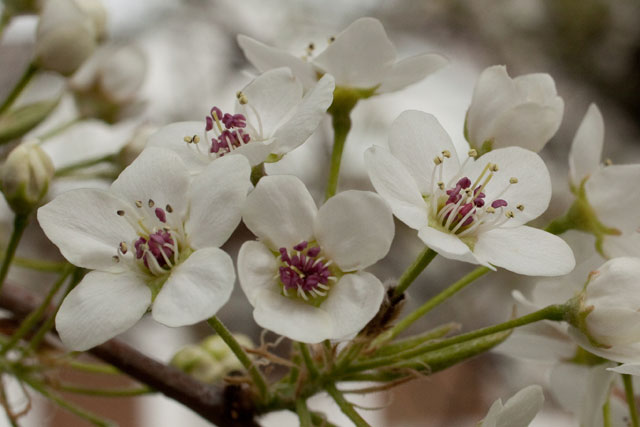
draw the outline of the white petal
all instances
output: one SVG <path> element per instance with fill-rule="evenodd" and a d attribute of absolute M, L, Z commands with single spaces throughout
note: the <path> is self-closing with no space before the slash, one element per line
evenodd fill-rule
<path fill-rule="evenodd" d="M 637 217 L 634 213 L 640 212 L 640 188 L 638 184 L 640 180 L 640 164 L 631 164 L 627 165 L 614 165 L 605 167 L 594 173 L 586 183 L 585 187 L 588 201 L 595 211 L 599 220 L 606 226 L 615 228 L 625 233 L 632 234 L 637 232 L 639 222 Z"/>
<path fill-rule="evenodd" d="M 558 330 L 557 326 L 549 322 L 539 322 L 516 329 L 506 341 L 498 346 L 494 351 L 504 354 L 519 358 L 554 362 L 571 359 L 575 354 L 577 347 L 569 338 L 566 334 Z"/>
<path fill-rule="evenodd" d="M 494 140 L 493 149 L 511 146 L 519 146 L 538 153 L 557 131 L 561 122 L 564 108 L 562 99 L 558 98 L 559 102 L 557 106 L 543 105 L 531 102 L 521 104 L 504 112 L 496 120 L 493 134 Z"/>
<path fill-rule="evenodd" d="M 516 85 L 507 73 L 505 66 L 493 66 L 484 70 L 479 77 L 474 89 L 472 101 L 467 114 L 467 126 L 469 134 L 470 143 L 474 146 L 479 147 L 485 142 L 493 137 L 493 127 L 495 118 L 501 113 L 516 104 L 518 96 Z"/>
<path fill-rule="evenodd" d="M 400 60 L 394 64 L 377 91 L 379 93 L 385 93 L 399 90 L 422 80 L 429 75 L 444 67 L 448 64 L 448 60 L 440 54 L 421 54 Z"/>
<path fill-rule="evenodd" d="M 636 376 L 640 376 L 640 363 L 632 364 L 634 363 L 627 363 L 608 368 L 607 370 L 623 374 L 633 375 Z"/>
<path fill-rule="evenodd" d="M 494 150 L 482 156 L 464 170 L 463 174 L 470 178 L 473 183 L 481 174 L 487 164 L 491 163 L 498 166 L 498 171 L 494 172 L 493 176 L 483 191 L 486 195 L 485 201 L 489 204 L 498 198 L 508 202 L 506 209 L 514 212 L 515 217 L 506 222 L 507 226 L 513 226 L 525 223 L 541 215 L 548 207 L 551 196 L 551 181 L 549 171 L 540 156 L 533 152 L 519 147 L 507 147 L 500 149 Z M 510 185 L 510 180 L 514 176 L 519 182 Z M 519 204 L 525 206 L 523 211 L 516 209 Z"/>
<path fill-rule="evenodd" d="M 76 351 L 83 351 L 102 343 L 125 331 L 135 324 L 145 313 L 151 302 L 151 292 L 144 282 L 144 277 L 138 273 L 129 271 L 117 274 L 98 271 L 94 271 L 87 274 L 82 280 L 66 297 L 56 317 L 56 328 L 65 346 Z"/>
<path fill-rule="evenodd" d="M 360 18 L 347 27 L 344 31 L 337 35 L 335 39 L 327 48 L 314 59 L 313 63 L 335 77 L 337 86 L 362 88 L 372 88 L 382 83 L 389 72 L 396 58 L 396 50 L 388 38 L 382 25 L 377 19 L 369 18 Z"/>
<path fill-rule="evenodd" d="M 389 250 L 394 234 L 394 226 L 392 213 L 389 207 L 381 197 L 373 192 L 350 190 L 342 192 L 328 200 L 319 210 L 314 226 L 315 236 L 328 259 L 332 260 L 344 271 L 350 271 L 363 269 L 373 264 L 385 256 Z"/>
<path fill-rule="evenodd" d="M 253 316 L 257 324 L 276 333 L 297 341 L 308 343 L 317 343 L 333 337 L 333 321 L 330 314 L 324 310 L 297 300 L 292 299 L 268 290 L 261 290 L 256 293 Z"/>
<path fill-rule="evenodd" d="M 245 201 L 247 193 L 251 185 L 250 180 L 251 170 L 247 159 L 241 156 L 225 156 L 211 163 L 202 173 L 195 176 L 191 184 L 189 196 L 191 201 L 189 219 L 185 226 L 186 231 L 193 248 L 201 248 L 209 246 L 220 247 L 229 238 L 240 222 L 241 218 L 241 209 Z"/>
<path fill-rule="evenodd" d="M 275 147 L 270 151 L 275 154 L 283 155 L 297 147 L 307 140 L 316 129 L 326 114 L 327 109 L 332 104 L 335 85 L 333 77 L 327 74 L 321 78 L 319 82 L 306 94 L 301 103 L 297 106 L 290 119 L 276 130 L 274 136 L 276 139 Z"/>
<path fill-rule="evenodd" d="M 256 304 L 256 295 L 262 290 L 278 290 L 277 285 L 277 281 L 278 267 L 275 255 L 262 243 L 254 241 L 246 241 L 239 250 L 237 265 L 238 269 L 238 274 L 241 287 L 250 303 L 255 306 Z"/>
<path fill-rule="evenodd" d="M 194 324 L 213 316 L 228 300 L 231 294 L 235 280 L 235 271 L 230 256 L 220 249 L 210 247 L 194 251 L 182 264 L 173 268 L 169 277 L 155 299 L 152 309 L 152 315 L 155 320 L 168 326 L 175 327 Z"/>
<path fill-rule="evenodd" d="M 278 68 L 264 72 L 241 90 L 248 100 L 247 106 L 236 102 L 236 112 L 245 115 L 247 122 L 255 127 L 262 139 L 267 139 L 272 136 L 280 123 L 285 119 L 291 116 L 293 110 L 301 100 L 303 96 L 303 87 L 300 81 L 296 79 L 289 68 Z"/>
<path fill-rule="evenodd" d="M 155 147 L 169 149 L 178 154 L 191 173 L 198 173 L 210 162 L 206 155 L 210 149 L 210 142 L 205 140 L 204 133 L 205 126 L 204 122 L 192 121 L 187 122 L 179 122 L 170 124 L 161 128 L 150 137 L 147 143 L 147 147 Z M 184 138 L 197 136 L 201 139 L 198 146 L 199 152 L 194 144 L 189 144 L 185 142 Z"/>
<path fill-rule="evenodd" d="M 603 243 L 603 253 L 609 258 L 628 256 L 640 257 L 640 233 L 636 232 L 624 234 L 619 236 L 609 235 L 605 236 Z"/>
<path fill-rule="evenodd" d="M 124 241 L 128 243 L 136 237 L 136 233 L 126 220 L 117 214 L 118 210 L 130 211 L 132 207 L 107 191 L 91 189 L 78 189 L 61 194 L 37 211 L 38 222 L 49 239 L 58 247 L 65 258 L 75 265 L 86 268 L 110 271 L 123 271 L 125 267 L 120 263 L 115 263 L 112 257 L 116 255 L 120 242 Z"/>
<path fill-rule="evenodd" d="M 500 414 L 496 427 L 527 427 L 535 417 L 539 410 L 542 408 L 544 400 L 542 389 L 539 385 L 532 385 L 522 389 L 508 400 L 504 405 L 504 407 Z"/>
<path fill-rule="evenodd" d="M 389 204 L 395 216 L 412 228 L 419 229 L 427 226 L 428 222 L 427 206 L 414 179 L 409 173 L 404 165 L 385 148 L 374 146 L 365 151 L 365 161 L 369 177 L 375 189 Z"/>
<path fill-rule="evenodd" d="M 116 195 L 128 201 L 133 205 L 137 201 L 143 201 L 143 209 L 147 210 L 147 203 L 149 199 L 153 200 L 156 207 L 165 208 L 169 203 L 172 207 L 175 215 L 179 217 L 184 215 L 188 207 L 187 196 L 189 185 L 189 173 L 178 155 L 170 150 L 158 148 L 147 148 L 126 168 L 112 184 L 111 191 Z M 148 215 L 155 216 L 150 211 Z"/>
<path fill-rule="evenodd" d="M 557 92 L 554 80 L 548 73 L 534 73 L 516 77 L 513 80 L 519 93 L 520 97 L 523 101 L 529 101 L 541 104 L 548 104 L 557 98 Z"/>
<path fill-rule="evenodd" d="M 275 138 L 257 141 L 251 141 L 248 143 L 236 148 L 229 154 L 225 154 L 225 156 L 234 156 L 239 155 L 246 158 L 249 162 L 250 166 L 252 167 L 264 162 L 271 152 L 275 150 L 275 144 L 274 146 Z"/>
<path fill-rule="evenodd" d="M 458 237 L 452 234 L 441 231 L 431 227 L 425 227 L 419 230 L 418 236 L 426 245 L 446 258 L 458 260 L 475 264 L 481 264 L 496 270 L 484 260 L 476 256 L 466 244 L 461 241 Z"/>
<path fill-rule="evenodd" d="M 302 181 L 295 176 L 279 175 L 262 177 L 254 191 L 250 193 L 242 211 L 243 219 L 248 228 L 268 246 L 273 250 L 277 250 L 281 247 L 289 248 L 303 241 L 312 239 L 313 233 L 313 224 L 318 211 L 315 203 Z"/>
<path fill-rule="evenodd" d="M 569 155 L 570 178 L 572 185 L 579 186 L 584 179 L 598 170 L 600 166 L 602 151 L 604 140 L 604 122 L 601 113 L 595 104 L 591 104 L 578 129 L 573 140 Z"/>
<path fill-rule="evenodd" d="M 473 251 L 478 256 L 486 259 L 492 264 L 523 275 L 542 276 L 555 276 L 569 273 L 575 267 L 575 260 L 570 247 L 561 238 L 536 228 L 525 226 L 511 228 L 499 228 L 487 231 L 479 235 Z"/>
<path fill-rule="evenodd" d="M 410 110 L 402 113 L 391 125 L 389 140 L 389 147 L 392 154 L 401 161 L 416 182 L 420 191 L 424 195 L 431 194 L 436 186 L 438 181 L 442 180 L 445 184 L 458 173 L 460 166 L 455 147 L 450 137 L 434 116 L 420 111 Z M 438 173 L 435 177 L 436 182 L 432 182 L 432 172 L 435 166 L 434 160 L 437 156 L 444 160 L 438 169 L 442 168 L 442 179 Z M 451 157 L 447 159 L 443 157 L 442 151 L 448 151 Z"/>
<path fill-rule="evenodd" d="M 310 88 L 316 83 L 315 70 L 311 64 L 283 50 L 268 46 L 258 41 L 244 35 L 238 35 L 237 40 L 246 57 L 259 71 L 263 72 L 271 69 L 285 66 L 290 68 L 296 77 L 301 81 L 305 88 Z"/>
<path fill-rule="evenodd" d="M 622 363 L 629 363 L 633 364 L 640 363 L 640 343 L 636 343 L 625 345 L 617 345 L 610 348 L 598 347 L 592 345 L 582 332 L 574 327 L 569 327 L 568 332 L 572 339 L 579 345 L 588 351 L 598 356 L 614 361 Z"/>
<path fill-rule="evenodd" d="M 378 312 L 384 296 L 385 288 L 377 278 L 368 272 L 359 272 L 355 274 L 346 274 L 330 289 L 328 298 L 319 307 L 328 313 L 333 323 L 332 333 L 329 339 L 337 339 L 349 337 L 360 331 Z"/>

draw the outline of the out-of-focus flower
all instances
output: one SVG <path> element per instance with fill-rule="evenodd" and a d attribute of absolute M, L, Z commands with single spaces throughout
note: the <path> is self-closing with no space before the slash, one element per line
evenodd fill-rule
<path fill-rule="evenodd" d="M 133 110 L 138 106 L 135 102 L 140 88 L 143 84 L 147 68 L 146 58 L 140 49 L 131 45 L 121 47 L 107 46 L 96 52 L 78 71 L 68 83 L 73 92 L 81 117 L 96 117 L 111 123 L 116 121 L 122 117 L 124 112 Z"/>
<path fill-rule="evenodd" d="M 223 113 L 219 107 L 213 107 L 205 122 L 182 122 L 172 124 L 160 129 L 149 141 L 149 146 L 158 146 L 171 149 L 180 155 L 190 169 L 196 172 L 213 160 L 228 154 L 241 154 L 247 157 L 253 166 L 266 161 L 275 161 L 307 140 L 319 125 L 333 99 L 334 81 L 331 76 L 324 76 L 304 96 L 301 82 L 286 68 L 279 68 L 260 75 L 238 93 L 235 114 Z"/>
<path fill-rule="evenodd" d="M 11 151 L 2 167 L 1 180 L 2 191 L 11 209 L 18 214 L 26 214 L 32 211 L 46 194 L 55 171 L 51 159 L 40 147 L 37 141 L 30 141 L 22 144 Z"/>
<path fill-rule="evenodd" d="M 132 163 L 141 153 L 146 147 L 150 136 L 157 132 L 157 127 L 149 124 L 143 124 L 135 129 L 131 137 L 118 153 L 117 158 L 119 165 L 123 168 Z"/>
<path fill-rule="evenodd" d="M 535 417 L 542 407 L 544 400 L 544 396 L 542 389 L 539 385 L 531 385 L 522 389 L 503 404 L 501 399 L 495 400 L 486 416 L 479 424 L 481 427 L 527 427 Z"/>
<path fill-rule="evenodd" d="M 73 0 L 76 5 L 92 20 L 98 39 L 103 39 L 106 35 L 107 17 L 107 13 L 103 5 L 101 0 Z"/>
<path fill-rule="evenodd" d="M 331 38 L 328 47 L 316 56 L 312 56 L 315 49 L 314 45 L 309 45 L 308 56 L 300 58 L 280 49 L 268 46 L 247 36 L 239 35 L 238 42 L 248 60 L 261 72 L 284 66 L 289 67 L 308 91 L 321 75 L 330 74 L 334 76 L 337 87 L 369 90 L 377 94 L 395 91 L 417 82 L 441 68 L 449 62 L 442 56 L 437 54 L 422 54 L 396 61 L 396 51 L 380 22 L 373 18 L 360 18 L 335 37 Z"/>
<path fill-rule="evenodd" d="M 564 108 L 563 100 L 557 94 L 554 81 L 548 74 L 528 74 L 511 79 L 504 66 L 492 66 L 482 72 L 476 84 L 470 106 L 468 110 L 465 128 L 465 134 L 471 146 L 482 153 L 495 149 L 513 146 L 519 146 L 538 153 L 557 131 L 562 119 Z"/>
<path fill-rule="evenodd" d="M 378 311 L 384 294 L 384 287 L 376 277 L 362 270 L 385 256 L 389 249 L 394 233 L 392 214 L 385 202 L 376 193 L 360 191 L 345 191 L 330 199 L 319 210 L 302 182 L 294 176 L 275 175 L 262 178 L 248 198 L 243 210 L 243 219 L 248 228 L 259 238 L 259 242 L 245 242 L 240 250 L 238 260 L 238 274 L 243 291 L 254 308 L 254 319 L 261 326 L 297 341 L 315 343 L 328 339 L 342 339 L 350 337 L 362 329 Z"/>
<path fill-rule="evenodd" d="M 193 180 L 179 157 L 170 150 L 146 149 L 113 183 L 109 191 L 90 189 L 73 190 L 62 194 L 38 211 L 39 223 L 47 236 L 70 262 L 83 268 L 94 269 L 66 297 L 56 317 L 56 327 L 65 345 L 74 350 L 85 350 L 103 342 L 124 331 L 136 323 L 151 306 L 153 319 L 169 326 L 189 325 L 210 317 L 228 300 L 235 280 L 235 274 L 231 258 L 219 248 L 229 237 L 240 221 L 240 209 L 248 191 L 250 169 L 247 160 L 238 155 L 210 165 Z"/>
<path fill-rule="evenodd" d="M 375 189 L 391 206 L 395 215 L 408 226 L 415 229 L 425 244 L 445 257 L 487 266 L 494 269 L 494 265 L 522 274 L 544 276 L 562 275 L 572 270 L 575 262 L 571 249 L 562 239 L 544 231 L 523 225 L 543 213 L 547 208 L 551 195 L 551 184 L 548 170 L 540 157 L 535 153 L 519 147 L 509 147 L 495 150 L 474 161 L 475 149 L 463 162 L 459 161 L 451 139 L 433 116 L 417 111 L 405 111 L 391 125 L 389 144 L 390 150 L 374 146 L 364 154 L 370 178 Z"/>

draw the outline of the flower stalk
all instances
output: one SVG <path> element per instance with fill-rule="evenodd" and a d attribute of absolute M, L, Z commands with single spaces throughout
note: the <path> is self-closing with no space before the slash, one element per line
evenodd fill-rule
<path fill-rule="evenodd" d="M 624 386 L 626 399 L 628 405 L 631 422 L 630 427 L 639 427 L 639 420 L 636 401 L 634 392 L 632 379 L 631 375 L 627 374 L 622 374 L 622 378 Z"/>
<path fill-rule="evenodd" d="M 325 385 L 325 389 L 334 400 L 340 408 L 343 413 L 354 423 L 356 427 L 369 427 L 369 425 L 354 408 L 352 404 L 346 400 L 341 392 L 337 389 L 333 383 L 329 383 Z"/>
<path fill-rule="evenodd" d="M 14 224 L 11 236 L 4 258 L 2 265 L 0 268 L 0 290 L 3 285 L 9 270 L 9 268 L 15 255 L 18 245 L 27 226 L 29 221 L 29 214 L 16 214 L 14 220 Z"/>
<path fill-rule="evenodd" d="M 393 299 L 398 299 L 408 288 L 418 276 L 430 263 L 434 259 L 437 254 L 437 252 L 425 246 L 425 249 L 420 253 L 416 259 L 402 275 L 399 279 L 396 287 L 394 290 L 394 295 Z"/>
<path fill-rule="evenodd" d="M 38 67 L 33 64 L 29 65 L 20 79 L 4 101 L 0 106 L 0 115 L 6 112 L 11 106 L 38 71 Z"/>

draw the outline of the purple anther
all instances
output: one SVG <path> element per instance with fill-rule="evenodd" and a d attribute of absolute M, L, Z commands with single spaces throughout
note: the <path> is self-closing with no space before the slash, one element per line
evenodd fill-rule
<path fill-rule="evenodd" d="M 495 208 L 506 207 L 508 204 L 505 200 L 501 199 L 496 199 L 491 203 L 491 207 L 495 209 Z"/>
<path fill-rule="evenodd" d="M 166 223 L 166 215 L 165 211 L 161 208 L 160 209 L 159 207 L 155 209 L 155 214 L 158 219 L 163 223 Z"/>
<path fill-rule="evenodd" d="M 213 128 L 214 123 L 212 118 L 209 116 L 207 116 L 206 119 L 206 131 L 211 131 Z"/>
<path fill-rule="evenodd" d="M 213 119 L 220 120 L 223 118 L 223 114 L 221 110 L 217 107 L 215 105 L 211 110 L 210 112 Z"/>
<path fill-rule="evenodd" d="M 473 208 L 475 206 L 471 203 L 467 203 L 467 204 L 462 205 L 458 212 L 461 217 L 461 218 L 468 214 Z"/>
<path fill-rule="evenodd" d="M 303 241 L 296 245 L 289 251 L 285 248 L 279 248 L 280 257 L 282 264 L 279 268 L 279 274 L 280 280 L 285 290 L 295 289 L 299 289 L 305 292 L 316 291 L 322 292 L 329 280 L 331 272 L 319 256 L 322 248 L 315 246 L 310 246 L 308 241 Z M 312 293 L 312 297 L 318 294 Z M 318 287 L 323 284 L 322 288 Z"/>
<path fill-rule="evenodd" d="M 173 249 L 174 242 L 169 232 L 163 230 L 159 230 L 150 235 L 148 239 L 141 237 L 134 243 L 137 259 L 143 259 L 144 265 L 149 268 L 147 256 L 149 254 L 155 258 L 160 266 L 163 267 L 167 265 L 165 257 L 170 259 L 174 253 Z"/>
<path fill-rule="evenodd" d="M 467 177 L 462 177 L 457 183 L 456 185 L 458 186 L 458 185 L 463 189 L 469 188 L 471 185 L 472 184 L 470 179 Z"/>
<path fill-rule="evenodd" d="M 302 241 L 302 242 L 294 246 L 293 249 L 297 251 L 302 251 L 307 248 L 308 244 L 308 242 L 306 241 Z"/>
<path fill-rule="evenodd" d="M 222 117 L 222 121 L 227 129 L 236 128 L 246 128 L 246 117 L 241 114 L 236 114 L 232 115 L 227 113 Z"/>
<path fill-rule="evenodd" d="M 314 248 L 310 248 L 307 252 L 307 255 L 312 258 L 313 258 L 317 257 L 321 250 L 320 247 L 312 247 Z"/>

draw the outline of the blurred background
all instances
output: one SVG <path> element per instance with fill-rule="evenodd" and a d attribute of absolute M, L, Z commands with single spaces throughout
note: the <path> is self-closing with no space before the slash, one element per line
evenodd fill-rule
<path fill-rule="evenodd" d="M 18 102 L 24 104 L 49 97 L 63 96 L 53 115 L 29 133 L 31 137 L 53 134 L 43 144 L 58 168 L 86 159 L 118 153 L 125 147 L 132 151 L 157 127 L 180 120 L 203 120 L 212 106 L 231 110 L 237 92 L 256 74 L 236 44 L 236 35 L 241 33 L 302 56 L 311 41 L 320 52 L 330 38 L 359 17 L 372 16 L 382 21 L 401 58 L 423 52 L 435 52 L 447 56 L 451 64 L 423 81 L 404 90 L 361 101 L 355 109 L 341 173 L 340 189 L 370 189 L 361 154 L 373 144 L 385 146 L 389 124 L 404 110 L 418 109 L 435 115 L 464 153 L 463 122 L 477 76 L 486 66 L 505 63 L 511 76 L 537 72 L 551 73 L 566 104 L 562 127 L 541 153 L 553 176 L 554 196 L 549 211 L 538 221 L 540 225 L 565 212 L 569 202 L 567 155 L 574 134 L 590 103 L 596 102 L 606 118 L 605 157 L 622 164 L 640 161 L 640 2 L 629 0 L 392 0 L 337 1 L 233 0 L 102 0 L 107 13 L 105 45 L 115 49 L 132 47 L 144 57 L 142 65 L 133 71 L 143 76 L 135 94 L 118 113 L 82 112 L 82 102 L 74 102 L 65 80 L 56 75 L 42 75 L 32 82 Z M 494 399 L 506 398 L 529 383 L 547 384 L 547 365 L 522 362 L 496 354 L 488 354 L 438 374 L 364 399 L 355 399 L 371 409 L 362 413 L 376 426 L 469 426 L 481 419 Z M 526 293 L 534 281 L 503 271 L 483 278 L 412 327 L 414 333 L 455 319 L 465 331 L 508 319 L 512 309 L 511 291 L 516 288 Z M 160 396 L 117 399 L 68 397 L 124 426 L 207 425 L 197 415 Z M 267 173 L 292 173 L 302 178 L 320 203 L 324 192 L 332 141 L 328 119 L 307 143 L 267 169 Z M 37 16 L 16 16 L 5 29 L 0 46 L 0 99 L 4 99 L 33 58 Z M 181 346 L 211 334 L 206 326 L 170 329 L 147 319 L 121 337 L 140 350 L 166 363 Z M 405 310 L 413 308 L 473 268 L 438 257 L 412 286 Z M 371 269 L 384 282 L 398 277 L 423 247 L 413 231 L 396 221 L 396 239 L 388 256 Z M 261 332 L 253 321 L 250 307 L 240 289 L 219 315 L 230 329 L 258 340 Z M 24 425 L 79 426 L 85 424 L 38 399 Z M 574 426 L 578 423 L 556 405 L 547 392 L 545 410 L 535 419 L 534 426 Z M 42 233 L 33 225 L 18 253 L 55 260 L 56 248 L 42 245 Z M 51 278 L 13 268 L 11 281 L 28 284 L 37 290 L 51 282 Z M 106 186 L 108 179 L 81 179 L 59 179 L 51 194 L 76 186 Z M 297 418 L 289 413 L 266 416 L 264 425 L 284 426 L 297 425 Z M 242 242 L 254 237 L 241 227 L 224 248 L 234 257 Z M 331 413 L 330 419 L 340 425 L 350 425 L 322 395 L 313 404 Z M 85 378 L 69 377 L 96 386 L 113 385 L 95 377 Z M 112 176 L 114 171 L 104 170 L 104 178 Z"/>

